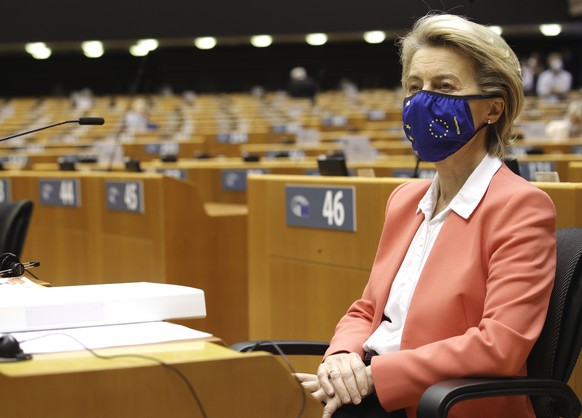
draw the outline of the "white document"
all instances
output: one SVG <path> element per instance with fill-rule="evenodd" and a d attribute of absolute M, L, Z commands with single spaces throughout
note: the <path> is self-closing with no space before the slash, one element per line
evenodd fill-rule
<path fill-rule="evenodd" d="M 0 293 L 0 333 L 6 333 L 121 324 L 152 322 L 183 318 L 201 318 L 206 316 L 204 291 L 185 286 L 157 283 L 135 282 L 126 283 L 27 288 L 23 286 L 2 286 Z"/>
<path fill-rule="evenodd" d="M 199 339 L 212 336 L 211 334 L 191 329 L 184 326 L 165 322 L 149 322 L 143 323 L 125 324 L 39 331 L 19 332 L 11 334 L 20 342 L 21 347 L 25 353 L 30 354 L 49 353 L 86 350 L 86 348 L 95 349 L 157 343 L 174 341 Z"/>

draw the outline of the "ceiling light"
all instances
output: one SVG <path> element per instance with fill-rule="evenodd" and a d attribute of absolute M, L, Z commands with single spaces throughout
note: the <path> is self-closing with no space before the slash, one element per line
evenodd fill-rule
<path fill-rule="evenodd" d="M 199 49 L 206 50 L 214 48 L 216 46 L 217 42 L 216 38 L 212 37 L 199 37 L 194 40 L 194 45 Z"/>
<path fill-rule="evenodd" d="M 545 36 L 556 36 L 560 34 L 562 30 L 562 29 L 561 25 L 557 24 L 543 24 L 539 26 L 539 28 L 540 32 Z"/>
<path fill-rule="evenodd" d="M 31 55 L 36 59 L 46 59 L 50 57 L 52 53 L 52 50 L 49 48 L 47 48 L 34 54 Z"/>
<path fill-rule="evenodd" d="M 489 29 L 498 35 L 502 36 L 503 30 L 501 26 L 491 25 L 493 26 L 488 26 Z"/>
<path fill-rule="evenodd" d="M 316 46 L 324 45 L 327 42 L 328 38 L 326 34 L 322 33 L 314 33 L 306 35 L 306 41 L 309 45 Z"/>
<path fill-rule="evenodd" d="M 385 32 L 381 31 L 370 31 L 364 33 L 364 39 L 367 43 L 374 44 L 382 43 L 386 38 L 386 36 Z"/>
<path fill-rule="evenodd" d="M 89 58 L 99 58 L 104 54 L 104 50 L 102 42 L 98 41 L 87 41 L 82 43 L 82 47 L 84 55 Z"/>
<path fill-rule="evenodd" d="M 142 39 L 138 41 L 136 45 L 141 48 L 147 49 L 148 51 L 152 51 L 158 48 L 159 44 L 159 42 L 155 39 Z"/>
<path fill-rule="evenodd" d="M 25 50 L 36 59 L 46 59 L 50 57 L 52 53 L 52 49 L 48 48 L 46 44 L 42 42 L 37 42 L 33 43 L 27 43 L 25 46 Z"/>
<path fill-rule="evenodd" d="M 132 45 L 129 50 L 130 54 L 133 56 L 137 57 L 141 57 L 146 56 L 149 52 L 149 50 L 142 45 L 136 44 L 137 45 Z"/>
<path fill-rule="evenodd" d="M 272 36 L 268 35 L 257 35 L 251 37 L 251 44 L 256 47 L 261 48 L 270 46 L 272 44 L 273 40 Z"/>
<path fill-rule="evenodd" d="M 155 50 L 159 46 L 159 42 L 155 39 L 142 39 L 135 44 L 130 47 L 129 51 L 132 56 L 140 57 L 145 56 L 151 51 Z"/>

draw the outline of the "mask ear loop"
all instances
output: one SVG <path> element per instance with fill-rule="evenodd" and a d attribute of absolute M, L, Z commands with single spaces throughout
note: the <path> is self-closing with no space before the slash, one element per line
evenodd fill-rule
<path fill-rule="evenodd" d="M 472 138 L 474 138 L 477 134 L 480 131 L 484 128 L 485 128 L 490 125 L 491 125 L 491 121 L 489 120 L 488 119 L 487 123 L 483 123 L 480 127 L 476 129 L 474 134 Z"/>

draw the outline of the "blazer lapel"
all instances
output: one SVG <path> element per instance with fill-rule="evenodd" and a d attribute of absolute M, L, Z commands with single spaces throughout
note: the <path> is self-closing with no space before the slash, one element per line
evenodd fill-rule
<path fill-rule="evenodd" d="M 384 230 L 374 265 L 371 275 L 371 280 L 377 288 L 377 298 L 375 298 L 376 307 L 374 321 L 371 327 L 374 329 L 380 324 L 384 311 L 392 284 L 408 250 L 409 246 L 424 218 L 424 214 L 414 212 L 411 214 L 405 214 L 399 213 L 396 219 L 386 220 L 388 227 Z"/>

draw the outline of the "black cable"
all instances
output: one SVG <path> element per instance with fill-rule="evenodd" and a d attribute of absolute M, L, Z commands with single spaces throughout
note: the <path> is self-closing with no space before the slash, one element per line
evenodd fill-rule
<path fill-rule="evenodd" d="M 412 178 L 419 178 L 419 168 L 421 160 L 421 159 L 417 154 L 416 156 L 416 161 L 414 171 L 413 170 Z"/>
<path fill-rule="evenodd" d="M 40 282 L 42 282 L 42 280 L 40 279 L 33 273 L 28 269 L 25 269 L 24 271 L 29 274 L 34 278 Z"/>
<path fill-rule="evenodd" d="M 127 354 L 105 355 L 100 354 L 88 347 L 76 338 L 68 334 L 57 332 L 31 338 L 27 340 L 19 341 L 22 343 L 57 335 L 62 335 L 70 338 L 79 344 L 85 350 L 95 357 L 104 360 L 110 360 L 118 358 L 137 358 L 152 361 L 174 372 L 183 382 L 187 387 L 199 410 L 203 418 L 208 418 L 202 403 L 195 390 L 192 384 L 182 371 L 173 365 L 167 363 L 155 357 L 141 354 Z"/>
<path fill-rule="evenodd" d="M 299 386 L 301 395 L 301 403 L 298 414 L 297 413 L 297 418 L 301 418 L 305 410 L 306 402 L 306 397 L 305 390 L 296 376 L 296 372 L 286 355 L 280 347 L 275 342 L 268 340 L 258 341 L 249 351 L 255 351 L 260 348 L 261 344 L 271 344 L 275 349 L 283 360 L 286 365 L 292 374 L 292 375 Z"/>

